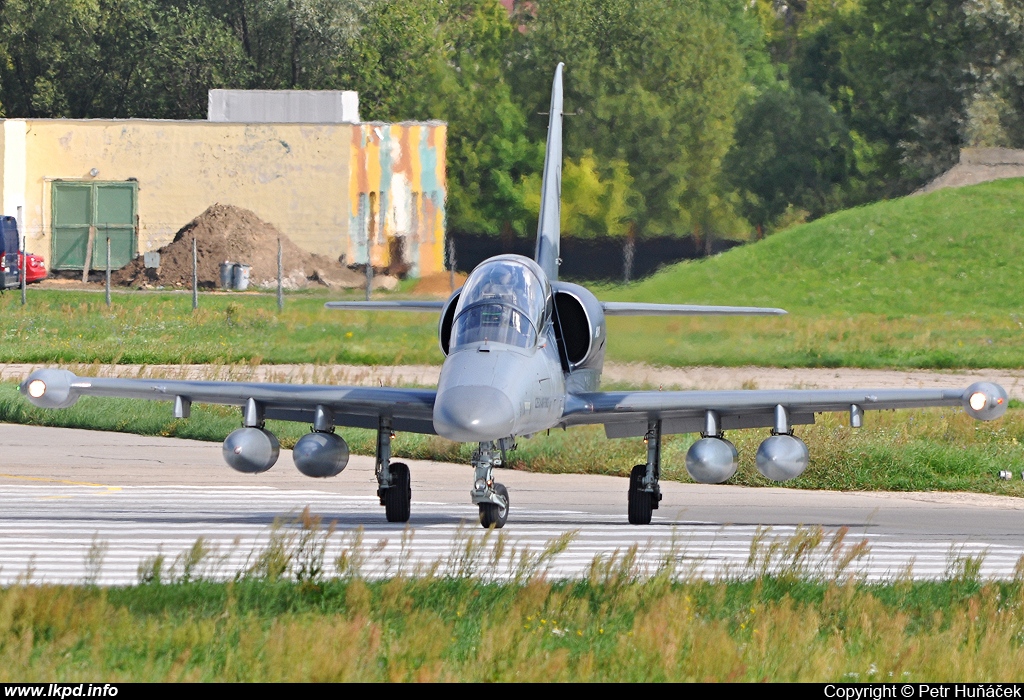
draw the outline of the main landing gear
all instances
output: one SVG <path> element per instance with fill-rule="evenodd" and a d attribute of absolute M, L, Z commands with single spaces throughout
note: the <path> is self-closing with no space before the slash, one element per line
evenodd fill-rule
<path fill-rule="evenodd" d="M 411 482 L 409 467 L 403 463 L 391 463 L 391 441 L 393 434 L 390 418 L 381 417 L 378 428 L 375 472 L 378 482 L 377 494 L 385 510 L 387 522 L 409 522 L 411 508 Z"/>
<path fill-rule="evenodd" d="M 660 476 L 661 448 L 661 420 L 650 420 L 645 439 L 647 446 L 647 463 L 634 466 L 630 477 L 628 497 L 628 523 L 636 525 L 645 525 L 651 523 L 653 510 L 657 509 L 662 498 L 659 482 Z"/>
<path fill-rule="evenodd" d="M 510 504 L 508 492 L 504 485 L 493 481 L 493 468 L 502 466 L 502 453 L 510 449 L 511 437 L 497 441 L 481 442 L 472 459 L 472 463 L 475 469 L 475 479 L 471 494 L 472 502 L 478 505 L 480 522 L 483 527 L 499 529 L 506 524 Z"/>

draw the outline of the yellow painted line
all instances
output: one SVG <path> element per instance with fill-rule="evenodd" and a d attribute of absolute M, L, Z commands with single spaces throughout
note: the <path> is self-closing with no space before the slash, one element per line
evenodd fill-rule
<path fill-rule="evenodd" d="M 122 487 L 90 482 L 84 482 L 61 479 L 46 477 L 35 477 L 19 475 L 4 474 L 0 473 L 0 479 L 7 479 L 53 483 L 58 483 L 68 485 L 93 487 L 106 489 L 108 491 L 120 491 Z"/>

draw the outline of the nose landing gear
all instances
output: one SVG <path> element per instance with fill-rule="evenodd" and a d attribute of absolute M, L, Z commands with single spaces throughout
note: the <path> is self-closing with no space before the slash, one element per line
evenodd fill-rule
<path fill-rule="evenodd" d="M 480 522 L 483 527 L 501 529 L 507 521 L 510 500 L 506 486 L 493 481 L 493 468 L 502 464 L 501 453 L 509 448 L 504 438 L 496 443 L 492 441 L 480 443 L 473 456 L 472 462 L 475 469 L 475 479 L 471 494 L 472 502 L 478 505 Z"/>

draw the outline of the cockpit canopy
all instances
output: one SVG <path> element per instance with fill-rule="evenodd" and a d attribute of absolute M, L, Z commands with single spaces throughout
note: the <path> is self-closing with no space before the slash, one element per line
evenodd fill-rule
<path fill-rule="evenodd" d="M 457 305 L 452 332 L 451 350 L 476 342 L 485 341 L 529 348 L 536 345 L 547 318 L 551 297 L 551 290 L 544 273 L 534 261 L 518 255 L 503 255 L 488 260 L 473 271 L 463 288 Z"/>

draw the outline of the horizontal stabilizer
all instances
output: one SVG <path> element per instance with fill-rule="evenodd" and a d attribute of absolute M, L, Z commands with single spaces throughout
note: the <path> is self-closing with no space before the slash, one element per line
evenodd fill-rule
<path fill-rule="evenodd" d="M 442 301 L 337 301 L 325 303 L 325 307 L 331 309 L 373 311 L 398 311 L 441 312 L 446 302 Z"/>
<path fill-rule="evenodd" d="M 620 302 L 602 302 L 604 313 L 609 316 L 769 316 L 784 315 L 789 312 L 778 308 L 671 304 Z"/>

